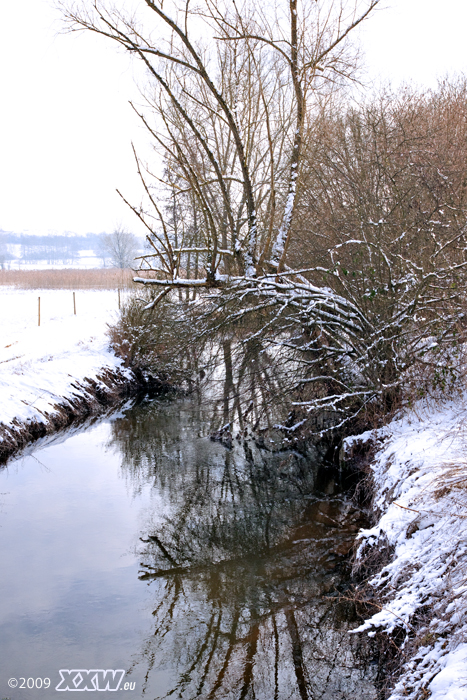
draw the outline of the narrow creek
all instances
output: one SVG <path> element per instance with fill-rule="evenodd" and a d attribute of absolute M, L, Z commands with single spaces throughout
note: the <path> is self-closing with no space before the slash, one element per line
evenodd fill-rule
<path fill-rule="evenodd" d="M 348 580 L 348 553 L 365 518 L 350 501 L 336 473 L 291 450 L 273 453 L 250 443 L 234 442 L 231 450 L 209 439 L 209 407 L 195 400 L 145 401 L 81 430 L 75 430 L 35 447 L 28 455 L 10 462 L 0 473 L 0 696 L 14 700 L 60 697 L 61 670 L 82 670 L 83 682 L 73 673 L 75 689 L 92 689 L 90 670 L 125 670 L 119 689 L 122 697 L 283 700 L 376 698 L 374 680 L 376 671 L 368 641 L 348 632 L 359 624 L 352 604 L 344 598 Z"/>

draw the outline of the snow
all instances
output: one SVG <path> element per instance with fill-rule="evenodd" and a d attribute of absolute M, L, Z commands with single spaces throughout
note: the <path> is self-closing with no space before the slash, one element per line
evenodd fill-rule
<path fill-rule="evenodd" d="M 360 532 L 358 538 L 357 565 L 370 548 L 393 547 L 393 553 L 389 562 L 369 581 L 382 607 L 357 629 L 374 635 L 378 629 L 391 634 L 397 627 L 406 631 L 407 662 L 389 700 L 418 697 L 428 688 L 433 699 L 467 700 L 467 479 L 467 395 L 447 401 L 420 404 L 385 427 L 347 440 L 344 448 L 348 453 L 356 443 L 371 440 L 378 448 L 371 466 L 374 483 L 374 508 L 379 514 L 376 526 Z M 416 612 L 422 617 L 417 621 Z"/>
<path fill-rule="evenodd" d="M 274 243 L 271 256 L 273 260 L 279 261 L 283 254 L 286 241 L 290 226 L 296 194 L 296 182 L 298 175 L 297 171 L 293 169 L 293 165 L 289 186 L 289 190 L 280 228 Z"/>
<path fill-rule="evenodd" d="M 467 696 L 467 645 L 463 644 L 460 648 L 448 655 L 444 668 L 438 673 L 430 684 L 429 689 L 431 692 L 431 700 L 464 700 Z"/>
<path fill-rule="evenodd" d="M 110 351 L 106 334 L 107 324 L 117 317 L 118 302 L 117 291 L 80 290 L 76 292 L 77 316 L 73 310 L 73 293 L 67 290 L 20 290 L 0 286 L 0 422 L 9 425 L 15 419 L 22 422 L 30 420 L 46 421 L 45 413 L 51 413 L 55 404 L 64 402 L 62 397 L 72 397 L 80 392 L 76 385 L 86 378 L 95 379 L 102 368 L 116 369 L 121 367 L 121 361 Z M 38 328 L 38 297 L 41 297 L 41 324 Z"/>

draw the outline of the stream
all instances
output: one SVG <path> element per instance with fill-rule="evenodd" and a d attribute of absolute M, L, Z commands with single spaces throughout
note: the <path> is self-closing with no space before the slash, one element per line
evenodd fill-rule
<path fill-rule="evenodd" d="M 316 465 L 311 458 L 294 451 L 271 451 L 250 441 L 233 440 L 231 449 L 210 439 L 209 404 L 195 399 L 157 400 L 129 405 L 113 415 L 39 443 L 0 470 L 0 697 L 15 700 L 62 697 L 61 690 L 118 690 L 122 698 L 160 698 L 252 700 L 368 700 L 376 697 L 374 652 L 368 639 L 348 632 L 360 623 L 347 591 L 349 584 L 348 555 L 358 529 L 366 525 L 364 515 L 351 503 L 335 469 Z"/>

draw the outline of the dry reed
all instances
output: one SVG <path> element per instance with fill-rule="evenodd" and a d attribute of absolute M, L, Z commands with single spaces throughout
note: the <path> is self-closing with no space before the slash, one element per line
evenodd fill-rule
<path fill-rule="evenodd" d="M 128 289 L 135 286 L 132 279 L 134 273 L 130 270 L 124 270 L 113 268 L 107 269 L 68 269 L 46 270 L 0 270 L 0 285 L 6 285 L 24 289 Z"/>

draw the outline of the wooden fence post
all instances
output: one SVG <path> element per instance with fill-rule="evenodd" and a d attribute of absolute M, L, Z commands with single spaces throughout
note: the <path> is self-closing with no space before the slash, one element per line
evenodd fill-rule
<path fill-rule="evenodd" d="M 38 297 L 38 326 L 40 326 L 40 297 Z"/>
<path fill-rule="evenodd" d="M 73 292 L 73 301 L 74 311 L 74 315 L 76 315 L 76 303 L 75 292 Z"/>

